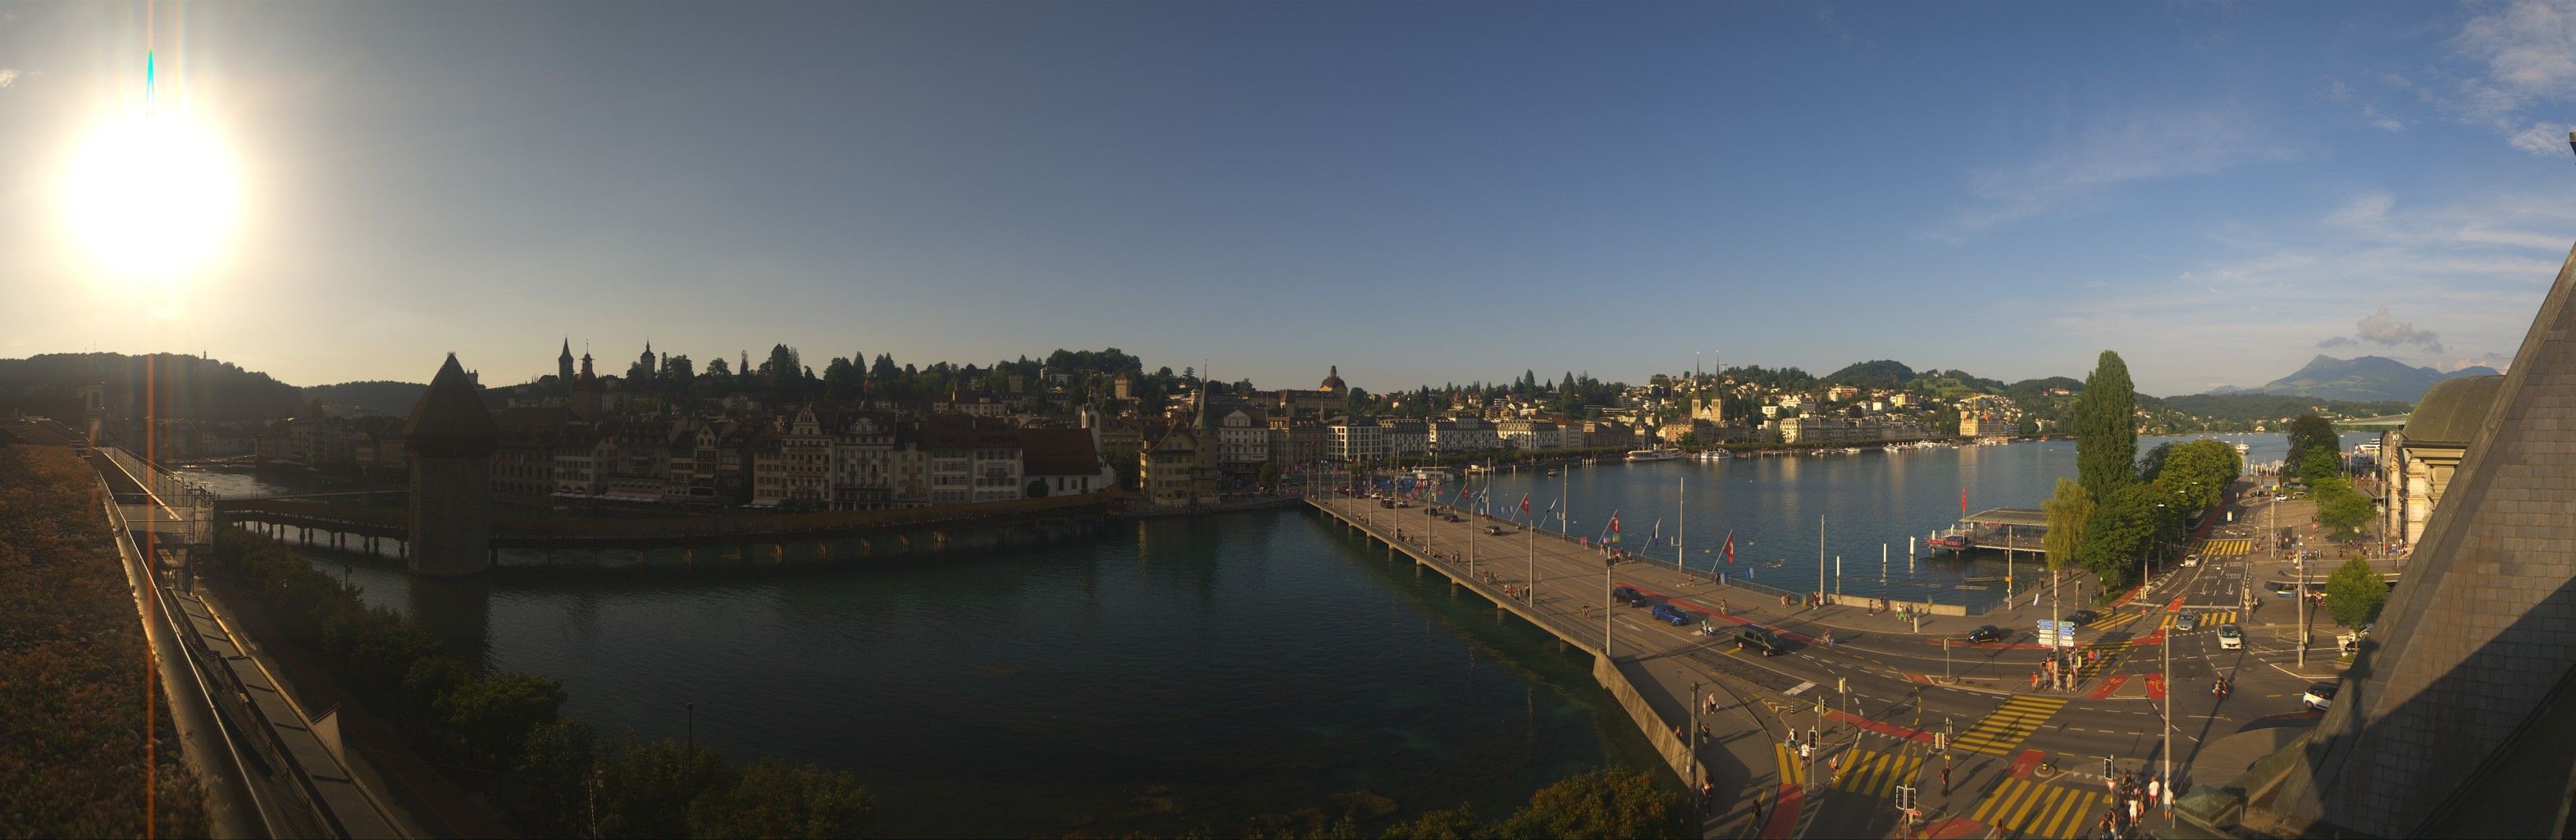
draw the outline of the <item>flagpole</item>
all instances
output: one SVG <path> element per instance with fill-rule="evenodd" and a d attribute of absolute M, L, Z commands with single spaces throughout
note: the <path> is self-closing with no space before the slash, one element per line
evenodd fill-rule
<path fill-rule="evenodd" d="M 1686 575 L 1685 560 L 1686 512 L 1686 474 L 1678 480 L 1676 558 L 1676 571 Z"/>

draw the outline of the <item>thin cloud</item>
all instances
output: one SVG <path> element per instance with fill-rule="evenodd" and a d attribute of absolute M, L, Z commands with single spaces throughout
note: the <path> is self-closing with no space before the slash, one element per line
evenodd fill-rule
<path fill-rule="evenodd" d="M 2350 337 L 2338 335 L 2319 341 L 2316 346 L 2320 349 L 2326 349 L 2356 344 L 2357 342 Z"/>
<path fill-rule="evenodd" d="M 2123 123 L 2098 125 L 2078 140 L 2025 166 L 1980 169 L 1969 173 L 1970 190 L 1979 205 L 1957 215 L 1949 238 L 1953 241 L 2074 205 L 2112 187 L 2134 182 L 2212 174 L 2244 164 L 2297 159 L 2295 151 L 2261 137 L 2242 122 L 2212 112 L 2175 117 L 2134 119 Z"/>
<path fill-rule="evenodd" d="M 5 67 L 0 67 L 0 89 L 4 89 L 13 85 L 21 75 L 19 71 L 13 68 Z"/>
<path fill-rule="evenodd" d="M 2535 154 L 2557 154 L 2557 144 L 2566 138 L 2563 123 L 2552 130 L 2549 123 L 2528 124 L 2530 109 L 2569 101 L 2576 96 L 2576 5 L 2528 0 L 2470 19 L 2449 43 L 2458 58 L 2484 65 L 2484 75 L 2462 81 L 2458 98 L 2447 104 L 2473 123 L 2483 124 L 2505 135 L 2512 147 Z"/>

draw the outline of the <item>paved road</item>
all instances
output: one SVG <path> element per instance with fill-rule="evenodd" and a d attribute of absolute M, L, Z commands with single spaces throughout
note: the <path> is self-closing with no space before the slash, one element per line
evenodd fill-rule
<path fill-rule="evenodd" d="M 1608 563 L 1603 550 L 1473 517 L 1454 524 L 1421 507 L 1383 508 L 1373 499 L 1324 501 L 1354 520 L 1401 539 L 1410 551 L 1465 571 L 1473 540 L 1473 580 L 1533 593 L 1534 615 L 1596 650 L 1606 634 L 1623 667 L 1666 722 L 1680 722 L 1694 682 L 1729 690 L 1717 714 L 1699 716 L 1719 743 L 1700 752 L 1718 789 L 1711 836 L 1894 836 L 1896 788 L 1915 786 L 1933 827 L 1954 831 L 1999 827 L 2023 836 L 2086 835 L 2110 803 L 2101 783 L 2101 758 L 2113 756 L 2120 771 L 2146 771 L 2162 757 L 2169 666 L 2176 773 L 2185 774 L 2202 743 L 2249 728 L 2306 722 L 2295 698 L 2312 678 L 2292 668 L 2295 615 L 2286 601 L 2243 610 L 2246 564 L 2265 555 L 2253 521 L 2213 524 L 2207 542 L 2190 547 L 2203 561 L 2173 570 L 2077 636 L 2094 656 L 2075 692 L 2032 692 L 2028 680 L 2044 657 L 2029 629 L 2017 629 L 2000 645 L 1941 644 L 1980 622 L 2019 628 L 2049 612 L 2027 606 L 1979 618 L 1942 617 L 1915 624 L 1851 607 L 1783 608 L 1773 596 L 1719 586 L 1647 560 Z M 1729 632 L 1740 623 L 1768 627 L 1790 642 L 1788 654 L 1767 658 L 1699 632 L 1698 619 Z M 1646 608 L 1606 604 L 1612 586 L 1625 586 L 1689 612 L 1691 627 L 1656 621 Z M 2213 627 L 2229 619 L 2248 625 L 2243 650 L 2220 650 Z M 2310 675 L 2332 670 L 2331 638 L 2309 650 Z M 1802 742 L 1819 737 L 1825 748 L 1802 760 L 1782 737 L 1793 728 Z M 2222 672 L 2236 679 L 2236 695 L 2221 703 L 2205 687 Z M 2213 620 L 2196 631 L 2172 630 L 2183 611 Z M 1758 793 L 1771 806 L 1757 829 L 1749 805 Z M 1934 749 L 1935 732 L 1952 736 L 1947 754 Z M 1943 766 L 1950 769 L 1950 792 L 1940 791 Z"/>

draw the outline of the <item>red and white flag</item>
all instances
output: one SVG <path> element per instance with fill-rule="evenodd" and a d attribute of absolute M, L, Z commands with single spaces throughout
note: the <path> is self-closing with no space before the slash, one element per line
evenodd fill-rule
<path fill-rule="evenodd" d="M 1732 530 L 1730 530 L 1725 540 L 1723 548 L 1723 553 L 1725 561 L 1731 564 L 1736 562 L 1734 548 L 1734 536 Z"/>
<path fill-rule="evenodd" d="M 1530 496 L 1525 493 L 1524 497 L 1520 502 L 1518 507 L 1521 514 L 1526 518 L 1530 513 Z"/>

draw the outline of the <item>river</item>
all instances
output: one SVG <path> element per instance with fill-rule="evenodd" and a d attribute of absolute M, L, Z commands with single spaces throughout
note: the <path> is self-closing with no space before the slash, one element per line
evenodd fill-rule
<path fill-rule="evenodd" d="M 877 792 L 882 833 L 943 836 L 1235 832 L 1311 807 L 1336 814 L 1353 791 L 1390 801 L 1405 814 L 1466 802 L 1498 815 L 1546 783 L 1600 763 L 1654 766 L 1647 746 L 1578 660 L 1539 630 L 1506 619 L 1300 509 L 1118 524 L 1102 539 L 865 558 L 855 568 L 760 574 L 516 568 L 459 586 L 418 585 L 392 561 L 308 548 L 316 563 L 361 585 L 370 601 L 412 614 L 492 667 L 560 678 L 572 698 L 565 711 L 606 733 L 685 738 L 695 703 L 694 737 L 739 758 L 770 755 L 846 768 Z M 1594 534 L 1615 508 L 1633 543 L 1681 524 L 1680 483 L 1687 477 L 1688 558 L 1705 567 L 1732 529 L 1740 568 L 1787 587 L 1814 583 L 1817 517 L 1825 517 L 1827 554 L 1843 554 L 1844 589 L 1977 599 L 1974 579 L 2001 575 L 2000 558 L 1905 561 L 1903 539 L 1955 521 L 1962 487 L 1972 508 L 2037 506 L 2057 477 L 2075 472 L 2072 442 L 1577 468 L 1553 480 L 1531 471 L 1494 478 L 1496 508 L 1530 494 L 1537 509 L 1569 489 L 1575 533 Z M 311 490 L 232 473 L 199 476 L 227 496 Z M 2251 444 L 2256 463 L 2282 457 L 2278 434 L 2219 437 Z M 1873 564 L 1880 543 L 1894 546 L 1885 585 Z"/>

